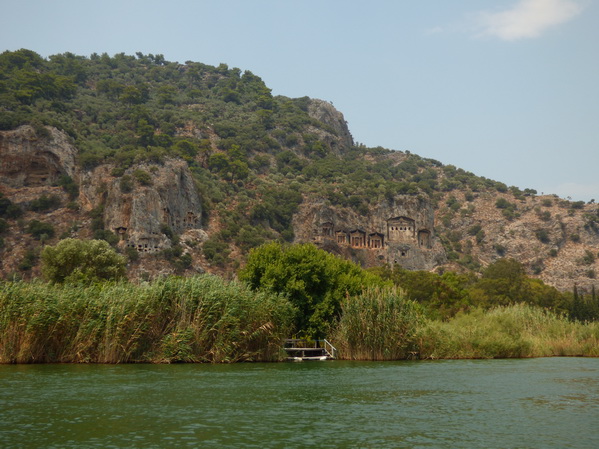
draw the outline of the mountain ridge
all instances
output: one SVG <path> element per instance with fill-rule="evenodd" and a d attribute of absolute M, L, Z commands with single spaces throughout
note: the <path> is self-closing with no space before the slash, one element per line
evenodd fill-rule
<path fill-rule="evenodd" d="M 86 58 L 67 53 L 44 60 L 28 49 L 0 54 L 0 189 L 4 218 L 2 275 L 38 276 L 36 253 L 42 245 L 55 243 L 60 237 L 104 238 L 128 256 L 130 277 L 143 279 L 176 272 L 208 271 L 232 277 L 250 249 L 266 241 L 310 242 L 367 266 L 394 262 L 412 269 L 476 271 L 503 256 L 519 259 L 529 274 L 561 289 L 594 284 L 599 244 L 599 211 L 594 203 L 572 202 L 505 185 L 419 155 L 355 144 L 342 114 L 326 101 L 303 98 L 274 97 L 257 75 L 224 65 L 213 67 L 198 63 L 174 64 L 157 55 L 97 55 Z M 342 230 L 347 231 L 345 243 L 330 234 Z M 37 228 L 35 222 L 50 224 L 55 230 Z M 364 231 L 351 240 L 350 231 Z M 415 219 L 425 209 L 427 217 Z"/>

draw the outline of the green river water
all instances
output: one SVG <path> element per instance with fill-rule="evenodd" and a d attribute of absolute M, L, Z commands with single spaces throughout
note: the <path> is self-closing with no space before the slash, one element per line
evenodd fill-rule
<path fill-rule="evenodd" d="M 430 448 L 599 448 L 599 359 L 565 358 L 542 358 L 514 360 L 386 362 L 322 362 L 216 365 L 184 364 L 178 365 L 0 365 L 0 448 Z"/>

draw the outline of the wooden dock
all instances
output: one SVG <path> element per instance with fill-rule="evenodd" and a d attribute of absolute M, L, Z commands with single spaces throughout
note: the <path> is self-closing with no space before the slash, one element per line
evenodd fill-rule
<path fill-rule="evenodd" d="M 288 339 L 284 341 L 284 349 L 288 355 L 287 359 L 291 361 L 322 361 L 335 359 L 337 350 L 331 343 L 326 340 Z"/>

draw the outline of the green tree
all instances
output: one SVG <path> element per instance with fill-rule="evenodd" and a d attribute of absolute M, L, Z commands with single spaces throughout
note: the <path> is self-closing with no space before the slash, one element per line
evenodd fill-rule
<path fill-rule="evenodd" d="M 41 255 L 43 276 L 49 281 L 58 283 L 69 282 L 93 282 L 103 280 L 114 280 L 124 278 L 126 262 L 125 258 L 117 253 L 105 240 L 82 240 L 69 238 L 61 241 L 56 246 L 46 246 Z"/>
<path fill-rule="evenodd" d="M 279 243 L 273 242 L 261 246 L 251 251 L 245 268 L 240 271 L 240 279 L 248 283 L 252 289 L 259 289 L 285 294 L 298 311 L 295 323 L 295 331 L 309 337 L 321 338 L 325 336 L 331 324 L 340 317 L 342 300 L 348 295 L 357 295 L 367 286 L 381 286 L 385 284 L 380 277 L 365 271 L 355 264 L 319 249 L 310 244 L 283 246 Z"/>

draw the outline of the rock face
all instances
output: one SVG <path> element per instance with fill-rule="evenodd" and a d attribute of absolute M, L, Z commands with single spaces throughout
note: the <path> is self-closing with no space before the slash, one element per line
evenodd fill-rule
<path fill-rule="evenodd" d="M 436 236 L 434 226 L 434 211 L 430 203 L 423 198 L 409 195 L 400 195 L 389 202 L 385 201 L 373 208 L 367 216 L 360 215 L 351 209 L 333 207 L 322 201 L 304 203 L 301 210 L 294 219 L 294 226 L 297 242 L 312 242 L 330 252 L 351 258 L 364 266 L 373 266 L 385 263 L 396 264 L 408 269 L 430 270 L 446 261 L 445 251 Z"/>
<path fill-rule="evenodd" d="M 312 99 L 309 104 L 308 109 L 308 114 L 313 118 L 321 122 L 330 127 L 333 133 L 328 133 L 313 127 L 309 130 L 317 135 L 319 139 L 327 143 L 335 154 L 339 154 L 348 149 L 353 145 L 353 139 L 346 122 L 342 113 L 335 109 L 333 105 L 325 101 L 317 99 Z"/>
<path fill-rule="evenodd" d="M 27 187 L 47 186 L 55 183 L 61 175 L 76 177 L 76 161 L 77 149 L 70 143 L 67 135 L 54 128 L 43 128 L 43 132 L 38 134 L 32 126 L 25 125 L 11 131 L 0 131 L 0 183 L 14 188 Z"/>
<path fill-rule="evenodd" d="M 118 245 L 133 248 L 142 253 L 155 252 L 171 247 L 167 229 L 177 234 L 181 234 L 190 229 L 201 229 L 201 202 L 188 167 L 184 161 L 176 160 L 167 160 L 161 165 L 140 164 L 127 170 L 124 175 L 130 176 L 137 171 L 151 173 L 151 185 L 138 185 L 129 192 L 123 192 L 121 179 L 109 175 L 111 167 L 102 166 L 82 175 L 81 202 L 91 209 L 103 204 L 103 219 L 105 228 L 117 234 L 122 241 Z"/>

